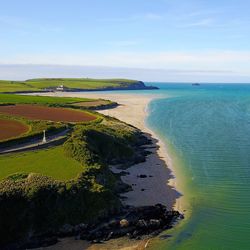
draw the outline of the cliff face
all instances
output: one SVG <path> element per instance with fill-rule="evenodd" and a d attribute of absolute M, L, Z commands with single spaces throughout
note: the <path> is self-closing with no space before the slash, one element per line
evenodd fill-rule
<path fill-rule="evenodd" d="M 116 85 L 118 86 L 109 86 L 96 89 L 80 88 L 73 88 L 75 89 L 69 88 L 63 90 L 65 91 L 102 91 L 119 90 L 148 90 L 159 89 L 158 87 L 152 86 L 147 86 L 141 81 L 127 82 L 123 81 L 125 82 L 118 82 L 120 83 Z"/>
<path fill-rule="evenodd" d="M 143 83 L 145 82 L 139 81 L 136 82 L 128 84 L 124 83 L 122 83 L 120 84 L 125 86 L 123 87 L 124 86 L 120 86 L 126 89 L 158 89 L 158 87 L 151 86 L 147 86 Z"/>

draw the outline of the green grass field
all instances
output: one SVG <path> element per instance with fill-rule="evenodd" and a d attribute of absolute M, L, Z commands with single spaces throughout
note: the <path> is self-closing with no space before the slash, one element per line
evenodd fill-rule
<path fill-rule="evenodd" d="M 39 91 L 39 89 L 29 85 L 25 84 L 25 82 L 11 81 L 0 80 L 0 92 L 7 92 L 26 91 L 30 91 L 32 88 L 32 91 Z"/>
<path fill-rule="evenodd" d="M 1 180 L 8 176 L 13 174 L 22 172 L 27 173 L 39 173 L 43 175 L 50 176 L 58 180 L 68 180 L 76 177 L 83 169 L 80 163 L 72 158 L 65 156 L 62 145 L 54 148 L 45 150 L 40 150 L 22 153 L 14 153 L 10 155 L 6 155 L 0 156 L 0 180 Z"/>
<path fill-rule="evenodd" d="M 97 100 L 85 98 L 57 97 L 34 96 L 23 95 L 9 94 L 0 94 L 0 104 L 10 104 L 8 103 L 17 104 L 69 104 L 83 102 L 88 102 L 95 101 Z"/>
<path fill-rule="evenodd" d="M 99 79 L 79 78 L 43 78 L 39 79 L 32 79 L 24 81 L 3 81 L 5 80 L 0 81 L 0 92 L 5 92 L 28 91 L 36 91 L 43 90 L 47 88 L 55 88 L 60 85 L 64 85 L 64 87 L 72 89 L 98 89 L 110 87 L 125 87 L 137 82 L 137 81 L 133 80 L 121 79 Z"/>

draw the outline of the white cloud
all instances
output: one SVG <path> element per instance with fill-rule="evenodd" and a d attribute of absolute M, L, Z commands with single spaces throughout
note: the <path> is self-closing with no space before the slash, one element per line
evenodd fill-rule
<path fill-rule="evenodd" d="M 182 27 L 210 27 L 214 25 L 215 24 L 215 20 L 211 18 L 204 18 L 206 19 L 197 20 L 189 23 L 185 23 L 180 26 Z"/>
<path fill-rule="evenodd" d="M 23 80 L 32 78 L 51 77 L 81 77 L 104 78 L 125 78 L 136 79 L 146 81 L 181 82 L 208 82 L 213 83 L 220 82 L 237 83 L 241 82 L 250 83 L 250 75 L 217 70 L 213 71 L 178 70 L 177 69 L 171 70 L 155 69 L 135 68 L 90 66 L 48 65 L 30 65 L 26 64 L 20 65 L 0 65 L 0 79 L 19 80 Z"/>
<path fill-rule="evenodd" d="M 177 52 L 162 51 L 164 52 L 118 52 L 92 53 L 62 54 L 63 53 L 57 54 L 32 54 L 9 56 L 4 60 L 2 56 L 0 63 L 5 64 L 51 64 L 74 65 L 93 65 L 137 68 L 170 69 L 193 70 L 222 70 L 238 72 L 248 72 L 250 75 L 250 51 L 209 51 Z M 124 41 L 119 45 L 129 45 L 130 41 Z"/>

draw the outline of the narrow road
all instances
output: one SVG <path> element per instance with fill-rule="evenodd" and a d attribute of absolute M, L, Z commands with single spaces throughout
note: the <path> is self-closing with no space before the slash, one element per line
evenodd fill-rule
<path fill-rule="evenodd" d="M 0 154 L 4 154 L 16 152 L 20 152 L 32 150 L 48 148 L 49 147 L 62 144 L 66 139 L 67 137 L 67 133 L 71 130 L 69 129 L 65 129 L 65 130 L 55 134 L 54 135 L 46 136 L 46 142 L 42 142 L 43 138 L 43 136 L 41 136 L 41 139 L 36 139 L 31 142 L 24 143 L 9 147 L 3 148 L 5 149 L 0 149 Z"/>

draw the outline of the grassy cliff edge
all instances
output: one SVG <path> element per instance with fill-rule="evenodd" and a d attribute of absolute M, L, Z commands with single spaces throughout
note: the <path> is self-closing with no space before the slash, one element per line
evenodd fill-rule
<path fill-rule="evenodd" d="M 112 173 L 108 166 L 111 164 L 119 164 L 127 166 L 144 159 L 145 155 L 139 147 L 147 142 L 147 140 L 138 129 L 112 118 L 107 117 L 103 117 L 102 122 L 82 125 L 76 125 L 68 139 L 63 146 L 63 150 L 66 157 L 72 158 L 81 164 L 82 168 L 81 173 L 73 179 L 62 181 L 36 173 L 14 173 L 0 182 L 0 218 L 2 218 L 0 223 L 1 245 L 28 239 L 33 236 L 56 231 L 65 224 L 75 225 L 81 223 L 92 223 L 102 217 L 113 213 L 121 208 L 121 204 L 119 198 L 119 193 L 125 188 L 121 184 L 120 177 Z"/>
<path fill-rule="evenodd" d="M 37 79 L 31 79 L 24 81 L 14 81 L 0 80 L 0 92 L 4 93 L 23 92 L 53 91 L 57 90 L 64 91 L 87 91 L 110 90 L 124 90 L 147 89 L 157 89 L 156 87 L 146 86 L 142 81 L 123 79 L 101 79 L 79 78 L 41 78 Z M 60 86 L 64 87 L 60 89 Z"/>

